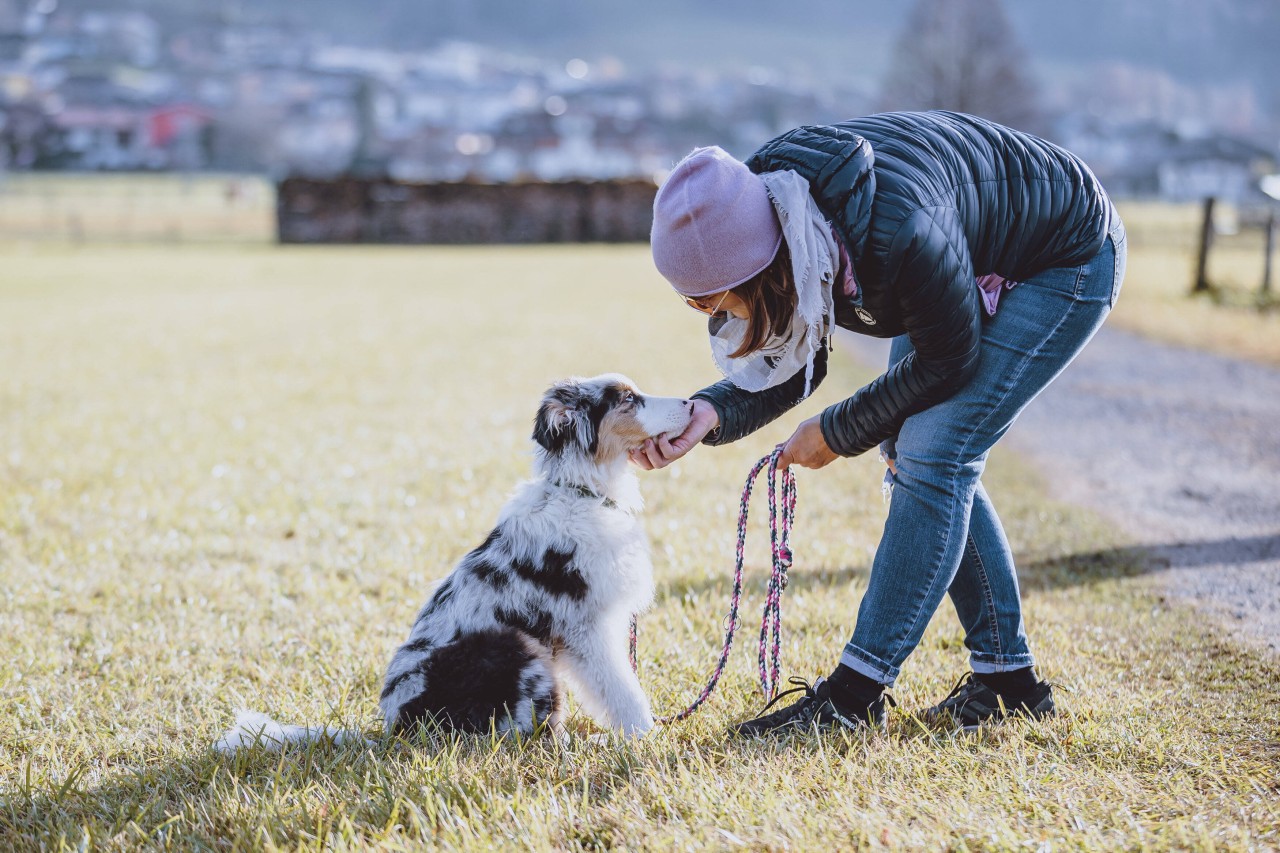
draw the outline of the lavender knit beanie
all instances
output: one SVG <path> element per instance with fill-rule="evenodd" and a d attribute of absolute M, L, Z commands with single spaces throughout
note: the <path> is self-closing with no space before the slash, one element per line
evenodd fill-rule
<path fill-rule="evenodd" d="M 684 296 L 697 297 L 723 292 L 755 276 L 773 260 L 782 242 L 782 229 L 765 186 L 746 166 L 717 146 L 696 149 L 677 165 L 656 194 L 651 239 L 652 254 L 658 271 Z"/>

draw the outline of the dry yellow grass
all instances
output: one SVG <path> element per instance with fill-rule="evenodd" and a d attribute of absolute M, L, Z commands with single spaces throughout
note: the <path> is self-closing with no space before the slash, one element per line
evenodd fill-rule
<path fill-rule="evenodd" d="M 0 293 L 0 624 L 0 836 L 12 848 L 468 848 L 657 848 L 1256 849 L 1280 846 L 1278 666 L 1229 646 L 1191 616 L 1156 597 L 1135 556 L 1094 518 L 1048 503 L 1017 462 L 997 453 L 988 479 L 1022 564 L 1030 632 L 1045 673 L 1062 686 L 1062 716 L 1044 724 L 1015 723 L 971 738 L 924 734 L 905 713 L 943 695 L 966 667 L 960 632 L 946 603 L 895 691 L 901 707 L 887 732 L 863 738 L 801 736 L 764 745 L 726 741 L 723 727 L 757 708 L 750 623 L 757 618 L 766 552 L 760 525 L 751 533 L 747 635 L 711 705 L 692 720 L 628 745 L 493 742 L 486 738 L 222 759 L 208 748 L 241 704 L 292 721 L 331 721 L 374 728 L 381 669 L 434 580 L 484 535 L 513 483 L 527 473 L 529 419 L 543 385 L 564 374 L 622 370 L 656 393 L 685 393 L 714 378 L 697 317 L 664 291 L 643 248 L 417 249 L 44 248 L 7 251 Z M 802 419 L 868 377 L 842 361 L 814 400 L 761 434 L 643 478 L 660 595 L 641 625 L 641 676 L 662 711 L 694 695 L 713 661 L 729 587 L 736 499 L 748 466 Z M 829 669 L 849 631 L 883 515 L 876 462 L 863 458 L 800 474 L 794 579 L 784 601 L 786 671 L 810 677 Z"/>
<path fill-rule="evenodd" d="M 1158 340 L 1280 366 L 1280 311 L 1274 301 L 1262 311 L 1257 305 L 1257 292 L 1263 269 L 1262 237 L 1255 231 L 1220 240 L 1210 254 L 1209 279 L 1222 289 L 1216 294 L 1192 298 L 1188 295 L 1195 277 L 1196 241 L 1199 225 L 1199 206 L 1123 205 L 1119 208 L 1129 234 L 1129 262 L 1124 287 L 1115 311 L 1109 322 Z M 1280 293 L 1280 258 L 1276 258 L 1272 286 Z"/>
<path fill-rule="evenodd" d="M 269 242 L 274 232 L 274 186 L 267 180 L 257 176 L 196 174 L 0 173 L 0 239 L 85 242 Z"/>
<path fill-rule="evenodd" d="M 274 189 L 269 181 L 254 176 L 153 174 L 145 175 L 13 173 L 0 178 L 0 240 L 35 241 L 36 245 L 75 243 L 219 243 L 266 244 L 274 240 Z M 1195 250 L 1200 224 L 1200 205 L 1130 202 L 1119 205 L 1129 233 L 1129 267 L 1124 291 L 1111 323 L 1158 340 L 1272 364 L 1280 364 L 1280 315 L 1275 296 L 1259 311 L 1256 292 L 1262 275 L 1262 240 L 1257 229 L 1219 239 L 1211 256 L 1210 279 L 1221 289 L 1215 294 L 1194 298 L 1187 297 L 1194 276 Z M 1234 221 L 1235 212 L 1228 206 L 1218 207 L 1224 222 Z M 1280 294 L 1280 262 L 1277 258 L 1276 289 Z M 237 195 L 229 199 L 228 190 L 234 184 Z"/>

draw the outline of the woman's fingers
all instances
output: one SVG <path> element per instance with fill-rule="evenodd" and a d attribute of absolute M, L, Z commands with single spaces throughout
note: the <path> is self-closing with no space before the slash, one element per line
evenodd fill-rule
<path fill-rule="evenodd" d="M 828 446 L 821 432 L 820 418 L 816 416 L 802 423 L 784 445 L 779 456 L 778 467 L 783 468 L 793 465 L 814 469 L 822 468 L 838 457 Z"/>
<path fill-rule="evenodd" d="M 712 410 L 708 406 L 700 415 L 693 418 L 683 432 L 673 439 L 664 433 L 655 439 L 649 439 L 629 453 L 631 461 L 644 470 L 652 470 L 666 467 L 684 456 L 700 443 L 719 421 Z"/>
<path fill-rule="evenodd" d="M 787 450 L 789 443 L 783 446 L 782 450 L 778 457 L 777 466 L 778 469 L 785 469 L 793 463 L 793 460 Z"/>
<path fill-rule="evenodd" d="M 652 439 L 647 439 L 642 448 L 644 454 L 652 469 L 665 467 L 670 461 L 665 459 L 657 445 Z"/>
<path fill-rule="evenodd" d="M 780 447 L 780 451 L 777 463 L 777 469 L 784 469 L 792 465 L 798 464 L 803 465 L 802 457 L 798 456 L 803 432 L 803 423 Z"/>

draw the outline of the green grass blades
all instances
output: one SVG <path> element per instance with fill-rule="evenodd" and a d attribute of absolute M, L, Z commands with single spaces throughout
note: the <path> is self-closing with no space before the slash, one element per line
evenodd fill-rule
<path fill-rule="evenodd" d="M 555 377 L 620 370 L 657 394 L 686 394 L 714 380 L 702 322 L 657 279 L 644 248 L 319 249 L 46 246 L 9 251 L 0 280 L 0 784 L 0 847 L 17 849 L 594 848 L 1266 849 L 1280 845 L 1278 666 L 1228 646 L 1190 614 L 1163 603 L 1137 555 L 1095 518 L 1054 504 L 1017 460 L 996 452 L 987 480 L 1021 562 L 1030 635 L 1045 675 L 1060 685 L 1060 718 L 957 736 L 924 732 L 909 713 L 942 697 L 967 666 L 959 628 L 945 603 L 895 690 L 900 706 L 886 732 L 864 737 L 798 735 L 775 743 L 730 742 L 725 727 L 757 710 L 754 645 L 768 562 L 766 515 L 758 497 L 749 537 L 743 634 L 719 692 L 695 718 L 634 743 L 597 743 L 587 719 L 574 715 L 569 739 L 424 738 L 221 758 L 209 748 L 242 705 L 287 721 L 379 730 L 376 703 L 383 667 L 435 580 L 486 534 L 513 484 L 529 474 L 529 431 L 539 393 Z M 725 449 L 700 449 L 668 470 L 642 475 L 659 595 L 640 623 L 640 675 L 660 713 L 694 697 L 716 660 L 730 585 L 738 494 L 749 466 L 805 418 L 869 380 L 872 372 L 839 359 L 815 398 L 757 436 Z M 884 515 L 878 463 L 865 457 L 800 474 L 792 582 L 783 599 L 785 673 L 813 677 L 829 670 L 849 632 Z"/>

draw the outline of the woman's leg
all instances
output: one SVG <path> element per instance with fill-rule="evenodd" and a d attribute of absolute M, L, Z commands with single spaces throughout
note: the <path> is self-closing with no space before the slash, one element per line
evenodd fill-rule
<path fill-rule="evenodd" d="M 986 674 L 1021 669 L 1035 664 L 1028 646 L 1020 604 L 1020 593 L 1011 550 L 993 505 L 980 481 L 974 496 L 968 535 L 959 567 L 948 591 L 965 632 L 965 644 L 971 655 L 970 665 L 974 672 Z"/>
<path fill-rule="evenodd" d="M 965 633 L 965 643 L 971 654 L 971 668 L 978 673 L 1004 672 L 1032 666 L 1034 662 L 1029 650 L 1021 610 L 1019 589 L 1011 550 L 997 514 L 980 480 L 974 494 L 968 533 L 957 572 L 948 590 Z M 907 336 L 900 336 L 892 342 L 889 361 L 890 368 L 912 351 Z M 894 442 L 888 441 L 880 448 L 887 457 L 896 458 Z"/>
<path fill-rule="evenodd" d="M 1124 251 L 1123 231 L 1118 227 L 1095 258 L 1080 267 L 1049 270 L 1023 283 L 1004 297 L 997 314 L 984 327 L 981 359 L 974 379 L 953 397 L 907 419 L 895 443 L 897 469 L 889 514 L 854 632 L 840 663 L 880 683 L 891 685 L 959 571 L 970 539 L 975 501 L 988 451 L 1013 423 L 1020 411 L 1064 369 L 1099 327 L 1113 303 L 1123 271 Z M 984 557 L 984 539 L 1003 538 L 989 502 L 979 499 L 976 552 Z M 1017 604 L 1017 588 L 1010 561 L 997 572 L 988 564 L 989 575 L 1013 580 L 991 607 L 998 614 L 1008 614 Z M 1030 653 L 1018 651 L 992 659 L 993 664 L 1026 666 Z M 971 596 L 974 577 L 966 575 L 961 584 L 962 597 Z"/>

